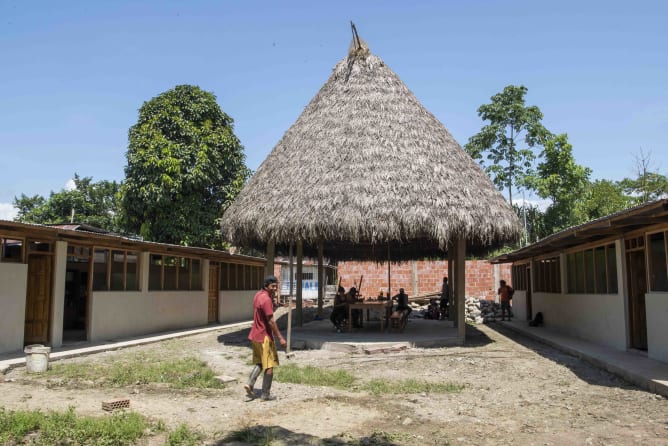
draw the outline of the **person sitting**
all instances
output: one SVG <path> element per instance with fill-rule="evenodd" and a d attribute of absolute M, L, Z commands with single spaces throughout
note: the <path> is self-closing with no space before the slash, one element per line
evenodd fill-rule
<path fill-rule="evenodd" d="M 338 290 L 334 300 L 333 307 L 330 319 L 334 325 L 338 332 L 340 332 L 343 321 L 347 318 L 347 297 L 345 293 L 345 289 L 339 285 Z"/>
<path fill-rule="evenodd" d="M 352 320 L 348 322 L 351 323 L 353 327 L 358 328 L 362 327 L 362 319 L 363 313 L 361 309 L 351 309 L 351 318 Z M 346 295 L 347 299 L 346 300 L 347 304 L 354 303 L 358 301 L 357 293 L 357 289 L 355 287 L 351 287 Z"/>
<path fill-rule="evenodd" d="M 401 312 L 406 311 L 406 317 L 412 312 L 412 308 L 408 305 L 408 296 L 405 292 L 403 288 L 400 288 L 399 293 L 392 297 L 392 300 L 397 300 L 397 305 L 396 310 Z"/>
<path fill-rule="evenodd" d="M 443 280 L 440 299 L 440 319 L 446 319 L 449 314 L 449 297 L 450 291 L 449 287 L 448 278 L 444 276 Z"/>

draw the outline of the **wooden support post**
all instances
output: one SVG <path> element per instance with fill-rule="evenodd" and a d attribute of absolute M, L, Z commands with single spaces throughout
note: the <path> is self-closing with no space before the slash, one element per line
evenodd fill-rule
<path fill-rule="evenodd" d="M 318 245 L 318 301 L 317 314 L 319 317 L 323 317 L 324 295 L 325 286 L 324 271 L 324 244 L 323 240 L 319 240 Z"/>
<path fill-rule="evenodd" d="M 388 242 L 387 252 L 388 268 L 388 298 L 391 298 L 392 294 L 391 293 L 391 266 L 390 261 L 391 263 L 391 258 L 390 243 Z"/>
<path fill-rule="evenodd" d="M 455 321 L 455 309 L 454 286 L 454 277 L 453 252 L 454 246 L 450 241 L 448 244 L 447 258 L 448 270 L 448 277 L 449 299 L 449 312 L 448 321 Z"/>
<path fill-rule="evenodd" d="M 288 300 L 291 304 L 292 300 L 292 297 L 294 293 L 294 269 L 293 246 L 291 242 L 289 245 L 289 295 Z"/>
<path fill-rule="evenodd" d="M 266 257 L 265 276 L 274 274 L 275 247 L 275 239 L 271 239 L 267 242 L 266 253 Z"/>
<path fill-rule="evenodd" d="M 466 242 L 464 238 L 460 237 L 457 242 L 455 257 L 455 272 L 456 276 L 455 280 L 456 310 L 457 316 L 456 323 L 458 330 L 458 336 L 465 339 L 465 287 L 465 260 Z"/>
<path fill-rule="evenodd" d="M 301 327 L 303 323 L 303 282 L 302 278 L 303 264 L 303 242 L 301 239 L 297 241 L 297 262 L 296 285 L 296 324 Z"/>

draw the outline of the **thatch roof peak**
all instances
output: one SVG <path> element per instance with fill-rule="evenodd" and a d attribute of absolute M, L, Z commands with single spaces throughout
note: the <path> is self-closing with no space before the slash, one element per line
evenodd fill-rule
<path fill-rule="evenodd" d="M 354 23 L 351 22 L 351 27 L 353 35 L 350 46 L 349 45 L 348 56 L 349 62 L 353 62 L 357 58 L 364 58 L 370 55 L 370 50 L 367 43 L 362 39 L 359 36 Z"/>
<path fill-rule="evenodd" d="M 224 237 L 231 243 L 261 247 L 272 238 L 280 248 L 302 239 L 307 253 L 312 255 L 319 241 L 324 240 L 327 255 L 333 258 L 367 258 L 386 259 L 389 244 L 394 260 L 443 255 L 449 243 L 463 236 L 472 246 L 482 246 L 516 237 L 520 228 L 516 215 L 479 166 L 460 146 L 440 122 L 426 110 L 399 78 L 379 57 L 365 51 L 361 43 L 357 52 L 350 54 L 336 65 L 330 77 L 274 148 L 224 215 L 221 223 Z"/>

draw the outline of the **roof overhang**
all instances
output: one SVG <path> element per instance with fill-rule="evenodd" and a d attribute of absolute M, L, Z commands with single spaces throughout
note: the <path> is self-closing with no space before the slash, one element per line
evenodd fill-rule
<path fill-rule="evenodd" d="M 498 263 L 504 263 L 522 260 L 553 251 L 565 250 L 574 246 L 586 244 L 614 237 L 620 237 L 627 233 L 662 223 L 668 223 L 668 199 L 662 199 L 654 202 L 647 203 L 594 220 L 584 224 L 572 227 L 551 235 L 535 243 L 512 252 L 499 256 L 491 261 Z"/>

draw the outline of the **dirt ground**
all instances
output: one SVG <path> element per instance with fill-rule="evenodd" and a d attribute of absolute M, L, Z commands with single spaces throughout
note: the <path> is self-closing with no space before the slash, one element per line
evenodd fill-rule
<path fill-rule="evenodd" d="M 13 369 L 0 379 L 0 406 L 9 409 L 66 409 L 72 405 L 79 414 L 102 416 L 101 402 L 113 398 L 130 398 L 132 410 L 164 422 L 172 428 L 184 423 L 207 434 L 204 444 L 226 444 L 221 441 L 229 432 L 254 426 L 270 427 L 274 444 L 511 445 L 668 445 L 668 401 L 664 398 L 639 389 L 610 374 L 576 358 L 493 325 L 467 327 L 467 343 L 462 347 L 416 349 L 370 355 L 317 350 L 297 351 L 290 360 L 281 352 L 281 362 L 348 370 L 361 380 L 384 377 L 390 380 L 413 378 L 429 381 L 462 383 L 466 386 L 460 393 L 374 396 L 363 391 L 316 387 L 275 382 L 272 391 L 279 398 L 273 402 L 248 401 L 242 388 L 249 371 L 250 350 L 246 342 L 247 329 L 224 330 L 148 345 L 66 360 L 70 362 L 109 363 L 122 355 L 145 351 L 165 357 L 195 356 L 207 362 L 216 373 L 239 379 L 222 390 L 172 390 L 154 385 L 139 385 L 126 388 L 100 388 L 91 383 L 58 386 L 41 375 L 26 375 L 24 368 Z M 160 444 L 164 439 L 154 437 L 148 444 Z"/>

